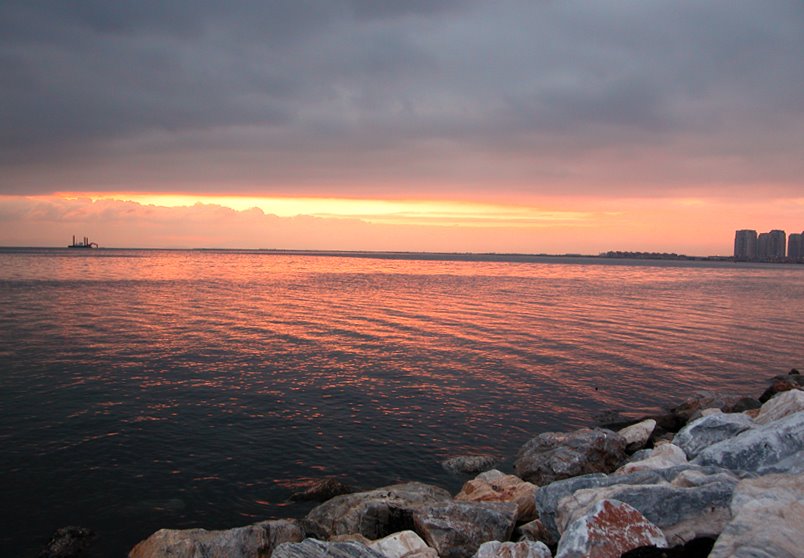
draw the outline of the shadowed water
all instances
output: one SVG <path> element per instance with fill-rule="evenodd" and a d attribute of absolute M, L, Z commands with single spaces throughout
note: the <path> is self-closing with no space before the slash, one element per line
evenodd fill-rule
<path fill-rule="evenodd" d="M 0 527 L 0 556 L 35 556 L 55 528 L 76 523 L 99 531 L 96 556 L 122 556 L 135 543 L 160 527 L 231 527 L 271 517 L 302 515 L 310 505 L 287 503 L 288 496 L 310 479 L 332 475 L 363 488 L 412 478 L 456 489 L 463 480 L 445 473 L 438 461 L 465 452 L 490 452 L 510 457 L 533 433 L 587 426 L 595 413 L 622 408 L 639 415 L 675 401 L 699 386 L 758 395 L 769 376 L 804 364 L 801 339 L 804 334 L 804 266 L 650 262 L 572 258 L 455 257 L 451 258 L 238 252 L 0 249 L 0 491 L 7 516 Z"/>

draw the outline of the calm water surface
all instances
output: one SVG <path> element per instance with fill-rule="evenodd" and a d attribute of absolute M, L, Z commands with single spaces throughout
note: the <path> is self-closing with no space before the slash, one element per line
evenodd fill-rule
<path fill-rule="evenodd" d="M 313 479 L 331 475 L 366 489 L 399 480 L 434 482 L 455 490 L 463 480 L 449 475 L 438 464 L 445 457 L 468 452 L 491 452 L 510 457 L 532 434 L 587 425 L 603 409 L 625 409 L 637 415 L 674 402 L 694 388 L 716 388 L 758 395 L 770 375 L 804 366 L 804 266 L 743 265 L 534 258 L 477 258 L 425 259 L 241 252 L 4 250 L 0 252 L 0 479 L 5 519 L 0 524 L 0 556 L 35 556 L 55 528 L 75 523 L 99 532 L 94 556 L 123 556 L 132 545 L 160 527 L 228 528 L 272 517 L 301 516 L 310 505 L 287 503 L 288 496 Z"/>

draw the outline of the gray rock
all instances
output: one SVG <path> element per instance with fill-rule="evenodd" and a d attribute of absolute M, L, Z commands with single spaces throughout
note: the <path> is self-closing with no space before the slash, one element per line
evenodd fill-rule
<path fill-rule="evenodd" d="M 650 456 L 654 448 L 647 448 L 635 452 L 629 457 L 626 463 L 631 463 L 644 460 L 650 457 Z"/>
<path fill-rule="evenodd" d="M 499 463 L 499 459 L 492 455 L 482 454 L 480 455 L 466 455 L 453 457 L 445 460 L 441 463 L 443 468 L 451 472 L 467 474 L 476 474 L 493 468 Z"/>
<path fill-rule="evenodd" d="M 800 389 L 795 389 L 783 392 L 775 396 L 762 405 L 758 414 L 754 420 L 756 424 L 765 425 L 783 418 L 789 415 L 797 412 L 804 411 L 804 392 Z"/>
<path fill-rule="evenodd" d="M 387 558 L 439 558 L 435 549 L 428 547 L 424 540 L 423 541 L 419 535 L 412 531 L 406 530 L 369 543 L 366 545 L 380 553 Z"/>
<path fill-rule="evenodd" d="M 526 541 L 514 542 L 489 541 L 482 544 L 474 556 L 474 558 L 552 558 L 552 554 L 549 548 L 541 542 Z"/>
<path fill-rule="evenodd" d="M 559 503 L 556 515 L 556 522 L 559 532 L 563 532 L 571 522 L 584 514 L 599 502 L 606 499 L 622 501 L 636 509 L 662 530 L 671 545 L 683 544 L 696 538 L 717 536 L 731 518 L 729 505 L 737 478 L 727 472 L 719 471 L 715 472 L 702 470 L 697 468 L 675 467 L 676 468 L 641 472 L 655 474 L 663 480 L 649 484 L 636 484 L 632 478 L 630 484 L 613 484 L 603 487 L 582 489 L 562 499 Z M 622 477 L 612 476 L 610 479 L 634 477 L 641 473 Z"/>
<path fill-rule="evenodd" d="M 309 538 L 301 542 L 280 544 L 273 552 L 270 558 L 387 558 L 383 554 L 355 541 L 327 542 Z M 254 558 L 263 556 L 255 554 Z M 206 554 L 199 557 L 207 558 Z"/>
<path fill-rule="evenodd" d="M 530 440 L 519 450 L 515 464 L 518 477 L 541 486 L 557 480 L 593 473 L 607 473 L 614 470 L 625 461 L 626 440 L 613 431 L 597 428 L 577 430 L 571 433 L 543 433 Z"/>
<path fill-rule="evenodd" d="M 701 465 L 712 465 L 725 468 L 736 472 L 764 474 L 774 473 L 799 472 L 804 468 L 804 412 L 798 412 L 766 425 L 762 425 L 743 432 L 733 438 L 711 445 L 700 452 L 692 462 Z"/>
<path fill-rule="evenodd" d="M 536 502 L 537 512 L 542 523 L 549 534 L 550 539 L 542 539 L 548 544 L 555 544 L 558 540 L 560 535 L 556 521 L 556 513 L 560 500 L 580 490 L 590 488 L 609 486 L 615 484 L 655 484 L 672 480 L 682 471 L 692 468 L 688 465 L 664 470 L 651 470 L 641 471 L 625 475 L 590 474 L 558 481 L 545 486 L 540 487 L 536 495 Z M 707 473 L 720 472 L 719 468 L 702 469 Z"/>
<path fill-rule="evenodd" d="M 614 474 L 628 474 L 644 470 L 663 469 L 686 464 L 687 460 L 686 456 L 683 450 L 670 442 L 656 447 L 643 459 L 629 462 L 618 469 Z"/>
<path fill-rule="evenodd" d="M 129 553 L 129 558 L 199 558 L 252 558 L 258 556 L 269 556 L 280 543 L 302 541 L 304 534 L 297 521 L 291 520 L 275 520 L 262 522 L 243 527 L 217 531 L 209 531 L 202 529 L 173 530 L 167 529 L 160 530 L 135 546 Z"/>
<path fill-rule="evenodd" d="M 614 500 L 603 500 L 596 503 L 593 508 L 570 524 L 563 534 L 557 548 L 556 558 L 603 558 L 618 557 L 631 550 L 647 546 L 666 548 L 667 542 L 661 529 L 649 521 L 638 511 L 627 504 Z"/>
<path fill-rule="evenodd" d="M 693 459 L 706 448 L 716 443 L 733 438 L 742 432 L 755 427 L 754 420 L 741 413 L 720 413 L 706 416 L 691 422 L 678 432 L 674 438 L 673 443 L 682 448 L 689 459 Z"/>
<path fill-rule="evenodd" d="M 352 533 L 350 534 L 338 535 L 334 535 L 330 537 L 329 542 L 358 542 L 367 546 L 369 546 L 372 542 L 372 540 L 358 533 Z"/>
<path fill-rule="evenodd" d="M 40 554 L 38 558 L 76 558 L 82 555 L 95 539 L 95 533 L 91 530 L 83 527 L 75 526 L 67 526 L 56 531 Z"/>
<path fill-rule="evenodd" d="M 801 525 L 804 514 L 804 475 L 767 475 L 762 477 L 743 480 L 737 485 L 731 504 L 733 519 L 724 529 L 713 548 L 709 558 L 739 557 L 744 558 L 798 558 L 804 553 L 804 530 Z"/>
<path fill-rule="evenodd" d="M 451 501 L 450 493 L 441 488 L 421 483 L 412 482 L 403 484 L 392 485 L 365 492 L 337 496 L 311 510 L 303 521 L 306 531 L 318 538 L 327 539 L 334 535 L 359 533 L 371 539 L 378 539 L 393 533 L 412 528 L 412 513 L 419 508 Z"/>
<path fill-rule="evenodd" d="M 706 485 L 714 480 L 719 479 L 733 486 L 738 480 L 733 474 L 716 467 L 702 467 L 691 465 L 685 465 L 666 469 L 640 471 L 625 475 L 610 475 L 596 474 L 582 476 L 555 482 L 540 488 L 536 496 L 537 511 L 541 521 L 551 538 L 544 541 L 549 545 L 559 540 L 560 532 L 556 517 L 560 503 L 566 498 L 581 490 L 607 487 L 615 485 L 623 486 L 638 485 L 666 485 L 673 483 L 677 486 L 693 487 Z"/>
<path fill-rule="evenodd" d="M 514 503 L 468 502 L 448 502 L 438 505 L 434 505 L 414 513 L 413 518 L 416 531 L 421 534 L 428 545 L 436 549 L 441 558 L 470 558 L 483 542 L 493 540 L 506 541 L 510 539 L 516 521 L 517 507 Z"/>
<path fill-rule="evenodd" d="M 626 451 L 631 453 L 644 447 L 650 439 L 657 424 L 656 420 L 652 419 L 647 419 L 638 423 L 619 430 L 618 434 L 624 438 L 626 442 Z"/>
<path fill-rule="evenodd" d="M 540 487 L 536 495 L 536 506 L 539 519 L 548 536 L 539 539 L 550 545 L 557 543 L 560 536 L 555 519 L 556 512 L 560 500 L 581 489 L 608 485 L 610 481 L 608 476 L 604 474 L 590 474 L 554 482 L 548 485 Z M 621 477 L 625 479 L 629 477 Z"/>
<path fill-rule="evenodd" d="M 311 501 L 324 502 L 338 495 L 349 494 L 354 492 L 353 488 L 334 478 L 329 478 L 316 481 L 305 490 L 301 492 L 297 492 L 291 495 L 289 499 L 292 501 Z"/>

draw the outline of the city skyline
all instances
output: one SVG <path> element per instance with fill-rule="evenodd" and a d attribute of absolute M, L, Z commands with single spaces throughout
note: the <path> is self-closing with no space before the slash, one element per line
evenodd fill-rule
<path fill-rule="evenodd" d="M 30 3 L 13 0 L 0 4 L 3 129 L 0 138 L 0 245 L 62 246 L 75 234 L 92 238 L 102 246 L 190 248 L 196 247 L 474 252 L 595 253 L 611 250 L 729 255 L 732 233 L 749 223 L 758 230 L 799 230 L 804 212 L 804 114 L 801 109 L 804 4 L 793 0 L 762 4 L 723 1 L 624 3 L 607 0 L 590 5 L 514 0 L 498 5 L 479 2 L 372 2 L 341 0 L 321 4 L 233 2 L 226 7 L 146 0 L 132 4 L 77 2 L 73 10 L 57 2 Z"/>
<path fill-rule="evenodd" d="M 784 230 L 776 229 L 767 232 L 759 233 L 753 229 L 742 229 L 735 232 L 733 259 L 740 261 L 761 261 L 780 262 L 787 261 L 798 262 L 804 260 L 804 233 L 792 233 L 788 236 Z"/>

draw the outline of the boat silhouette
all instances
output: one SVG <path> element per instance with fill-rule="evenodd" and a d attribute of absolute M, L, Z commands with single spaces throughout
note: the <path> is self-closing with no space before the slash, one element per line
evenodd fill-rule
<path fill-rule="evenodd" d="M 66 247 L 71 248 L 83 248 L 87 249 L 98 248 L 98 244 L 94 242 L 89 241 L 88 237 L 84 237 L 83 240 L 84 241 L 76 242 L 75 234 L 73 237 L 72 243 Z"/>

